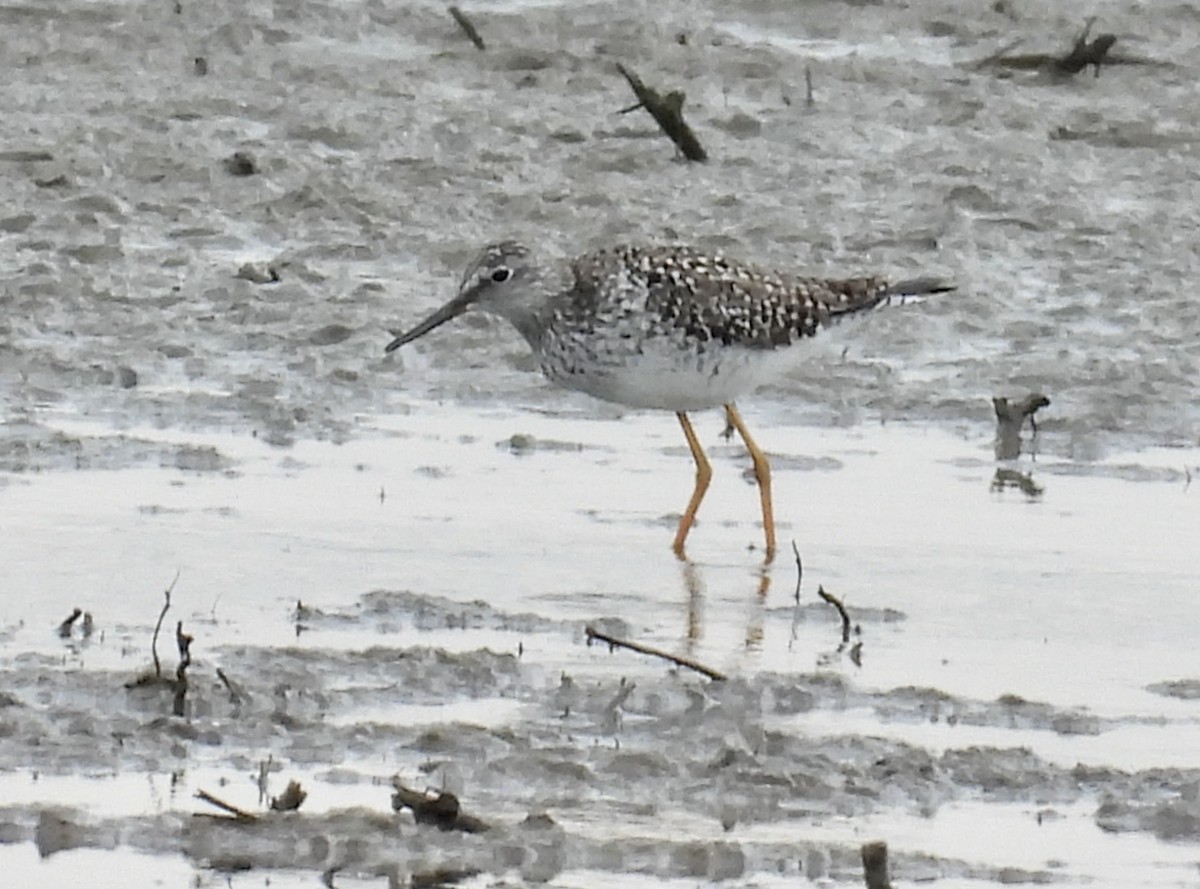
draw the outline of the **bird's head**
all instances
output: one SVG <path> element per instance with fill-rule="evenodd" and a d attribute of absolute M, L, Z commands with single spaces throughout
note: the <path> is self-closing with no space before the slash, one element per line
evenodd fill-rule
<path fill-rule="evenodd" d="M 529 249 L 513 240 L 489 244 L 477 254 L 464 273 L 456 296 L 409 330 L 398 334 L 386 347 L 385 351 L 390 352 L 421 337 L 470 309 L 475 308 L 507 319 L 523 333 L 529 328 L 528 320 L 535 315 L 545 295 L 540 268 Z"/>

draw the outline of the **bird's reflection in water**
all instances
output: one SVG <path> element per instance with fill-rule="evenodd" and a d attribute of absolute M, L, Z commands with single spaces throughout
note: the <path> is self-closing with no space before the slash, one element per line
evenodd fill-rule
<path fill-rule="evenodd" d="M 700 567 L 690 559 L 681 559 L 680 563 L 682 584 L 686 603 L 686 651 L 692 655 L 704 637 L 706 588 Z M 757 575 L 748 605 L 744 638 L 744 649 L 751 651 L 761 650 L 764 634 L 764 623 L 767 599 L 771 583 L 770 565 L 764 564 Z"/>
<path fill-rule="evenodd" d="M 1032 474 L 1005 467 L 998 467 L 990 484 L 990 490 L 994 493 L 998 493 L 1008 488 L 1013 488 L 1022 492 L 1030 500 L 1041 498 L 1045 489 L 1034 480 Z"/>

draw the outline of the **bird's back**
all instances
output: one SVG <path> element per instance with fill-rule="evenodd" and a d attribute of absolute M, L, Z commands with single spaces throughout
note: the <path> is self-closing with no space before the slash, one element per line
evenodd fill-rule
<path fill-rule="evenodd" d="M 687 247 L 617 247 L 582 255 L 572 263 L 576 285 L 559 305 L 560 312 L 578 319 L 593 316 L 639 322 L 644 335 L 679 335 L 696 342 L 759 349 L 773 349 L 815 334 L 821 325 L 877 306 L 894 295 L 885 278 L 870 277 L 832 280 L 783 275 Z"/>

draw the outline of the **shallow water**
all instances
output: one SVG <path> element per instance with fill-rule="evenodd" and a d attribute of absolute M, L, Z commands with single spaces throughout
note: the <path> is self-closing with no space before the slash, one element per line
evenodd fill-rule
<path fill-rule="evenodd" d="M 577 846 L 564 867 L 596 866 L 586 844 L 635 840 L 667 858 L 650 869 L 662 877 L 689 872 L 657 837 L 735 841 L 742 853 L 763 858 L 791 832 L 825 856 L 878 834 L 891 840 L 894 856 L 933 855 L 935 861 L 907 869 L 951 880 L 957 859 L 982 867 L 1051 869 L 1102 880 L 1152 863 L 1167 886 L 1185 867 L 1153 845 L 1124 843 L 1091 823 L 1105 791 L 1051 789 L 1076 768 L 1128 770 L 1133 786 L 1192 780 L 1200 723 L 1193 698 L 1164 695 L 1155 685 L 1195 677 L 1189 593 L 1200 564 L 1167 530 L 1195 523 L 1197 507 L 1172 451 L 1147 452 L 1084 465 L 1049 458 L 1015 465 L 1039 484 L 1041 496 L 994 490 L 990 441 L 898 424 L 850 430 L 772 427 L 753 410 L 776 463 L 777 510 L 784 540 L 795 539 L 805 561 L 800 603 L 794 601 L 796 567 L 786 551 L 765 573 L 758 563 L 757 496 L 736 448 L 715 442 L 717 476 L 683 565 L 670 554 L 671 514 L 688 492 L 691 465 L 670 418 L 632 416 L 619 421 L 418 403 L 343 445 L 308 442 L 283 450 L 249 437 L 190 434 L 192 446 L 212 449 L 224 470 L 135 469 L 14 476 L 2 496 L 21 524 L 5 536 L 4 554 L 13 587 L 41 591 L 5 623 L 4 669 L 19 690 L 28 670 L 100 671 L 111 691 L 146 666 L 149 629 L 176 569 L 172 611 L 197 638 L 198 671 L 219 666 L 269 702 L 272 684 L 318 695 L 289 705 L 320 718 L 284 745 L 237 726 L 215 683 L 192 721 L 216 735 L 172 768 L 171 793 L 107 758 L 77 768 L 96 777 L 81 784 L 66 761 L 41 766 L 63 777 L 30 781 L 14 748 L 9 805 L 64 805 L 108 824 L 147 813 L 193 811 L 192 791 L 203 788 L 252 807 L 252 762 L 268 754 L 311 791 L 310 818 L 361 804 L 386 810 L 388 773 L 413 774 L 428 759 L 420 733 L 455 724 L 536 739 L 547 731 L 547 707 L 589 714 L 579 728 L 649 756 L 663 743 L 661 703 L 678 694 L 657 663 L 582 643 L 582 626 L 592 622 L 742 677 L 777 676 L 761 705 L 747 698 L 755 730 L 841 750 L 857 738 L 885 738 L 897 762 L 928 756 L 950 763 L 964 751 L 1023 749 L 1035 760 L 1030 796 L 1010 801 L 1017 822 L 1046 809 L 1059 821 L 1093 826 L 1049 831 L 1044 861 L 1023 842 L 982 854 L 964 839 L 996 822 L 992 803 L 954 794 L 942 805 L 753 820 L 731 834 L 662 788 L 662 801 L 632 820 L 605 812 L 626 794 L 579 809 L 571 791 L 535 779 L 516 796 L 551 813 Z M 542 740 L 480 773 L 496 752 L 450 755 L 452 783 L 517 820 L 509 772 L 540 767 Z M 481 686 L 429 672 L 427 689 L 386 678 L 388 657 L 410 646 L 432 646 L 480 671 Z M 859 630 L 861 665 L 848 659 L 833 610 L 814 600 L 818 583 L 846 599 Z M 49 628 L 76 605 L 94 614 L 98 631 L 89 639 L 57 639 Z M 767 703 L 823 674 L 841 679 L 799 710 Z M 482 648 L 519 658 L 520 672 L 501 686 L 477 660 Z M 726 736 L 719 719 L 679 761 L 699 769 Z M 642 689 L 624 714 L 604 715 L 603 702 L 625 680 Z M 337 772 L 322 752 L 367 728 L 379 741 L 351 745 Z M 41 696 L 43 707 L 86 711 L 96 692 Z M 118 434 L 151 448 L 174 441 L 176 434 L 132 427 Z M 50 424 L 65 436 L 106 436 L 93 424 L 62 418 Z M 885 781 L 871 795 L 928 793 Z M 654 786 L 653 771 L 637 778 L 635 799 Z M 715 415 L 702 427 L 710 440 L 720 429 Z"/>
<path fill-rule="evenodd" d="M 1170 61 L 1061 82 L 974 69 L 972 63 L 1020 36 L 1025 51 L 1061 49 L 1082 23 L 1053 3 L 968 10 L 959 5 L 478 3 L 470 8 L 491 47 L 477 54 L 438 4 L 184 2 L 179 5 L 82 2 L 1 9 L 9 142 L 0 148 L 0 561 L 6 568 L 0 611 L 0 867 L 23 885 L 310 885 L 330 871 L 340 886 L 394 884 L 441 866 L 478 868 L 477 884 L 548 882 L 553 886 L 860 883 L 859 844 L 888 839 L 896 882 L 1189 885 L 1200 838 L 1194 533 L 1200 432 L 1197 278 L 1196 18 L 1190 10 L 1111 2 L 1089 11 L 1125 52 Z M 558 255 L 619 240 L 686 241 L 803 272 L 952 275 L 961 291 L 837 329 L 742 413 L 774 462 L 781 554 L 764 572 L 756 493 L 741 449 L 721 439 L 718 415 L 695 418 L 717 472 L 682 564 L 668 550 L 693 470 L 673 417 L 631 414 L 547 386 L 512 332 L 470 316 L 387 358 L 387 337 L 447 298 L 478 242 L 516 234 Z M 686 111 L 713 160 L 685 166 L 628 103 L 617 60 L 663 89 L 687 86 Z M 439 834 L 390 811 L 390 778 L 453 792 L 498 827 L 483 839 Z M 185 717 L 172 717 L 169 689 L 125 687 L 150 666 L 150 636 L 169 585 L 172 605 L 157 652 L 173 672 L 175 620 L 196 638 Z M 198 816 L 200 788 L 259 812 L 262 762 L 271 796 L 296 777 L 310 792 L 301 814 L 245 829 Z M 1021 461 L 993 461 L 991 396 L 1051 398 Z M 723 684 L 583 640 L 588 623 L 729 673 Z M 818 585 L 844 598 L 857 629 L 847 646 Z M 260 173 L 235 178 L 222 163 L 235 149 L 253 153 Z M 54 630 L 76 606 L 94 617 L 92 636 Z M 793 539 L 805 566 L 798 603 Z"/>

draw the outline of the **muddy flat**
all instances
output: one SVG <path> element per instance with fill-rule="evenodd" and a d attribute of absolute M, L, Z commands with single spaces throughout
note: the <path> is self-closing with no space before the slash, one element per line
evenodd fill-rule
<path fill-rule="evenodd" d="M 1053 5 L 790 3 L 681 4 L 489 3 L 465 8 L 488 48 L 479 52 L 440 4 L 183 2 L 5 6 L 0 296 L 0 872 L 18 886 L 550 885 L 557 887 L 862 885 L 861 845 L 885 840 L 894 884 L 1194 885 L 1200 851 L 1200 659 L 1196 656 L 1200 448 L 1196 301 L 1197 20 L 1189 10 L 1107 5 L 1093 26 L 1131 61 L 1076 75 L 978 64 L 1003 52 L 1065 53 L 1085 25 Z M 764 565 L 758 499 L 745 453 L 715 413 L 693 417 L 717 473 L 682 562 L 669 549 L 694 471 L 674 417 L 613 407 L 549 385 L 515 332 L 474 314 L 386 357 L 388 339 L 450 298 L 472 253 L 498 237 L 520 237 L 553 259 L 616 242 L 689 243 L 797 273 L 952 277 L 959 291 L 838 327 L 740 409 L 774 466 L 780 555 Z M 690 165 L 633 103 L 617 62 L 665 92 L 676 88 L 710 160 Z M 1049 399 L 1014 459 L 996 460 L 992 397 Z M 589 629 L 695 663 L 725 678 L 589 638 Z M 399 805 L 395 783 L 473 820 Z M 295 780 L 306 794 L 297 811 L 272 810 Z M 181 683 L 179 637 L 191 639 Z"/>

